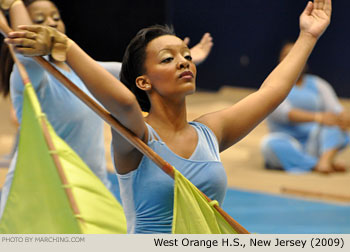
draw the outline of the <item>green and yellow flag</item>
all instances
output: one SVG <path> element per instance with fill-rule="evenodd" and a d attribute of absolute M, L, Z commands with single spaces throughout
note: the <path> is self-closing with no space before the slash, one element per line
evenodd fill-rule
<path fill-rule="evenodd" d="M 196 187 L 178 171 L 176 169 L 175 172 L 174 199 L 174 209 L 172 229 L 172 234 L 236 234 L 237 232 L 222 216 L 213 206 L 219 202 L 215 201 L 209 203 L 197 187 Z"/>
<path fill-rule="evenodd" d="M 74 151 L 60 138 L 56 134 L 42 111 L 34 90 L 31 84 L 25 85 L 21 128 L 17 162 L 12 185 L 0 224 L 0 233 L 13 234 L 23 234 L 30 233 L 35 234 L 85 233 L 126 233 L 126 222 L 124 213 L 120 204 L 104 185 L 92 172 Z M 53 154 L 57 155 L 68 183 L 63 185 L 55 164 L 53 160 Z M 42 121 L 46 124 L 55 149 L 51 152 L 46 142 L 42 126 Z M 79 211 L 79 216 L 73 212 L 71 203 L 66 192 L 66 187 L 71 188 L 73 198 Z"/>

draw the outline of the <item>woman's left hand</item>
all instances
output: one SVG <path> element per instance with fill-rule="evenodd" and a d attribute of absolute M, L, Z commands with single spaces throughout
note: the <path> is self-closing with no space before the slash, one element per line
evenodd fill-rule
<path fill-rule="evenodd" d="M 203 62 L 208 56 L 210 52 L 213 45 L 213 39 L 210 33 L 205 33 L 202 37 L 201 41 L 193 47 L 190 49 L 193 63 L 194 63 L 197 65 Z M 189 43 L 189 39 L 187 36 L 184 40 L 185 44 L 188 45 Z"/>
<path fill-rule="evenodd" d="M 318 39 L 323 33 L 326 29 L 330 22 L 331 15 L 332 9 L 332 5 L 331 0 L 314 0 L 313 2 L 309 1 L 304 11 L 300 17 L 300 31 L 311 35 L 315 38 Z"/>
<path fill-rule="evenodd" d="M 5 39 L 5 42 L 14 46 L 16 51 L 26 56 L 41 56 L 50 54 L 55 60 L 60 61 L 66 61 L 66 53 L 69 47 L 69 40 L 67 36 L 61 33 L 54 28 L 46 26 L 38 25 L 22 25 L 24 26 L 19 26 L 20 30 L 11 32 L 8 34 L 8 38 Z"/>

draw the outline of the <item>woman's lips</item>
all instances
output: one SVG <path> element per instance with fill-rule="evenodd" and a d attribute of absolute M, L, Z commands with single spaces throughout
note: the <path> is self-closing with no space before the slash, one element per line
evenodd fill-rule
<path fill-rule="evenodd" d="M 179 77 L 180 78 L 190 79 L 194 77 L 193 73 L 190 71 L 186 71 L 182 73 L 181 73 Z"/>

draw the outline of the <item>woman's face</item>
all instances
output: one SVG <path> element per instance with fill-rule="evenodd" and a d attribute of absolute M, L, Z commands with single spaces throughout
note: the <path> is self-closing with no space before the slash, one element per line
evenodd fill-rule
<path fill-rule="evenodd" d="M 162 96 L 169 97 L 173 96 L 178 98 L 178 95 L 185 95 L 193 93 L 195 90 L 196 66 L 192 61 L 190 51 L 185 43 L 178 37 L 170 35 L 164 35 L 153 40 L 146 46 L 146 59 L 144 64 L 146 72 L 145 77 L 146 75 L 152 87 L 150 91 L 155 91 Z"/>
<path fill-rule="evenodd" d="M 65 33 L 65 26 L 62 20 L 61 19 L 60 14 L 57 8 L 51 1 L 43 0 L 39 0 L 34 2 L 27 7 L 29 14 L 34 24 L 36 24 L 48 26 L 55 28 L 59 31 L 63 33 Z"/>

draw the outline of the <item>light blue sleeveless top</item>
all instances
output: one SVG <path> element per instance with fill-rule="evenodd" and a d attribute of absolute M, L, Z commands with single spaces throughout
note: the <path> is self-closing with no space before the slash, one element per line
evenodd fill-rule
<path fill-rule="evenodd" d="M 173 213 L 173 199 L 174 181 L 158 167 L 148 158 L 144 156 L 141 161 L 137 169 L 126 174 L 122 175 L 118 174 L 118 177 L 122 202 L 127 221 L 128 233 L 171 233 Z M 223 166 L 220 160 L 218 144 L 216 137 L 208 127 L 198 122 L 190 122 L 189 124 L 196 129 L 198 137 L 197 147 L 189 159 L 185 159 L 172 152 L 162 140 L 151 126 L 147 124 L 149 133 L 148 146 L 178 170 L 188 179 L 211 199 L 218 201 L 221 206 L 226 192 L 227 184 L 227 177 Z"/>
<path fill-rule="evenodd" d="M 30 57 L 25 57 L 19 54 L 18 57 L 25 66 L 32 84 L 35 90 L 43 111 L 56 132 L 84 161 L 88 166 L 102 181 L 110 189 L 110 183 L 107 177 L 107 172 L 105 154 L 103 128 L 103 121 L 87 106 L 55 78 L 44 70 L 41 66 Z M 21 123 L 23 102 L 23 93 L 24 87 L 17 67 L 15 64 L 11 77 L 11 97 L 13 105 L 16 111 L 17 118 Z M 80 89 L 96 101 L 79 77 L 75 73 L 71 68 L 70 72 L 57 68 L 60 72 L 75 84 Z"/>

